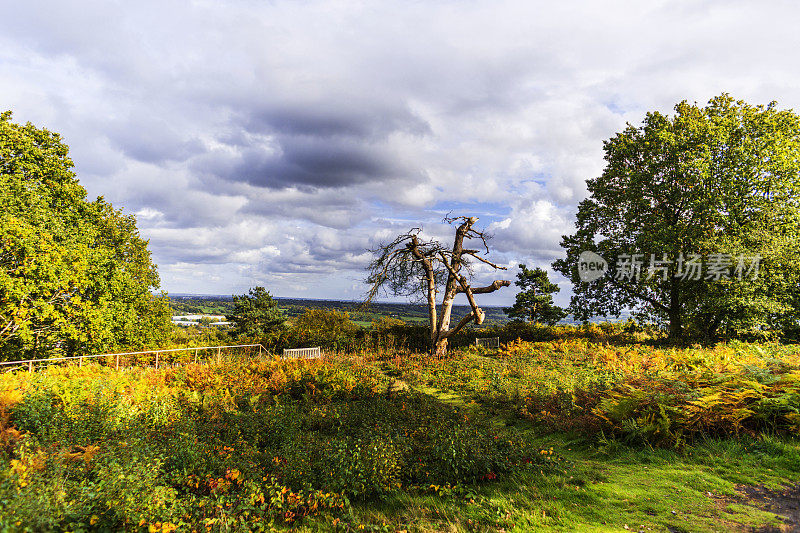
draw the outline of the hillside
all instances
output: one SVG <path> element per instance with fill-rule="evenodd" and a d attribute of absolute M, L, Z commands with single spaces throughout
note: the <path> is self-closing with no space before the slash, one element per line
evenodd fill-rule
<path fill-rule="evenodd" d="M 462 349 L 438 360 L 414 354 L 343 354 L 325 359 L 291 360 L 231 353 L 199 365 L 176 354 L 164 354 L 166 367 L 116 370 L 112 361 L 0 375 L 0 526 L 3 531 L 293 531 L 370 532 L 687 531 L 796 531 L 798 526 L 798 428 L 800 352 L 796 346 L 736 343 L 707 348 L 658 348 L 644 343 L 642 333 L 593 326 L 553 328 L 551 342 L 511 342 L 496 350 Z"/>
<path fill-rule="evenodd" d="M 348 313 L 352 320 L 362 325 L 366 325 L 377 319 L 387 316 L 410 322 L 427 321 L 427 308 L 421 304 L 379 302 L 373 303 L 366 309 L 361 309 L 361 303 L 352 301 L 286 298 L 274 297 L 279 307 L 288 317 L 300 316 L 306 309 L 328 308 Z M 213 295 L 197 295 L 179 294 L 170 296 L 170 304 L 173 315 L 201 314 L 216 315 L 230 314 L 233 309 L 233 296 Z M 509 320 L 501 307 L 482 307 L 486 314 L 486 322 L 504 323 Z M 454 308 L 454 316 L 459 318 L 470 312 L 469 306 L 457 305 Z"/>

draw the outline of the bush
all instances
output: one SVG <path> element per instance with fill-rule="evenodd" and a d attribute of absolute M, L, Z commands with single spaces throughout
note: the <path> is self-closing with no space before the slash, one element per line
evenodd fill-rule
<path fill-rule="evenodd" d="M 8 444 L 0 463 L 0 528 L 17 529 L 16 520 L 34 530 L 134 530 L 144 526 L 154 531 L 182 530 L 201 524 L 215 530 L 301 520 L 324 520 L 349 514 L 348 498 L 380 498 L 404 486 L 488 480 L 529 463 L 536 453 L 514 440 L 501 435 L 487 423 L 471 420 L 461 411 L 418 393 L 389 391 L 389 380 L 372 364 L 333 359 L 327 360 L 260 361 L 238 368 L 197 365 L 159 370 L 133 369 L 122 372 L 91 364 L 80 368 L 51 368 L 47 373 L 21 374 L 0 379 L 0 412 L 6 412 L 0 435 Z"/>
<path fill-rule="evenodd" d="M 307 308 L 304 313 L 295 319 L 287 338 L 289 345 L 293 347 L 306 347 L 319 346 L 331 350 L 342 350 L 351 346 L 359 333 L 359 327 L 351 321 L 347 313 L 331 309 L 321 309 Z"/>
<path fill-rule="evenodd" d="M 400 450 L 385 435 L 376 435 L 360 437 L 338 436 L 332 437 L 311 433 L 304 434 L 283 448 L 284 456 L 279 456 L 278 461 L 282 468 L 280 477 L 288 486 L 299 487 L 308 486 L 358 497 L 388 494 L 401 487 L 401 471 L 404 458 Z"/>

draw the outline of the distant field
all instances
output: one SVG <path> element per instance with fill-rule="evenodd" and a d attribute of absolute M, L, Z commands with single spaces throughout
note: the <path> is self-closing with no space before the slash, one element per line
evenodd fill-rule
<path fill-rule="evenodd" d="M 327 308 L 347 312 L 352 320 L 361 326 L 368 326 L 373 321 L 386 316 L 410 322 L 423 322 L 427 320 L 427 309 L 424 305 L 405 303 L 373 303 L 366 309 L 360 309 L 361 303 L 351 301 L 276 298 L 279 308 L 289 317 L 299 316 L 307 309 Z M 233 296 L 209 295 L 174 295 L 170 296 L 172 315 L 206 314 L 211 315 L 227 315 L 233 312 Z M 487 322 L 495 322 L 506 323 L 508 319 L 501 307 L 484 307 Z M 469 313 L 470 307 L 457 304 L 454 308 L 454 315 L 459 318 Z"/>
<path fill-rule="evenodd" d="M 296 299 L 275 297 L 279 307 L 287 317 L 300 316 L 307 308 L 327 308 L 347 312 L 355 323 L 366 328 L 375 320 L 385 317 L 391 317 L 411 323 L 423 323 L 427 321 L 427 309 L 425 305 L 406 303 L 373 303 L 366 310 L 360 309 L 360 302 L 333 300 Z M 180 294 L 169 296 L 173 316 L 193 314 L 226 315 L 233 311 L 233 296 L 215 295 L 193 295 Z M 506 323 L 510 320 L 501 307 L 488 306 L 482 308 L 486 313 L 485 325 Z M 626 311 L 619 317 L 598 317 L 591 322 L 614 321 L 624 321 L 630 316 Z M 459 318 L 471 311 L 468 306 L 454 305 L 454 318 Z M 569 317 L 561 322 L 565 324 L 579 324 Z"/>

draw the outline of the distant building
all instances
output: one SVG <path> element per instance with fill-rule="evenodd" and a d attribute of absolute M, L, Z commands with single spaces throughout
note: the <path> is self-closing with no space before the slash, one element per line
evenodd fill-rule
<path fill-rule="evenodd" d="M 211 322 L 207 325 L 214 326 L 226 326 L 231 324 L 231 322 L 227 322 L 224 315 L 201 315 L 184 315 L 172 316 L 172 323 L 177 326 L 186 327 L 199 325 L 201 319 L 211 319 L 215 322 Z"/>

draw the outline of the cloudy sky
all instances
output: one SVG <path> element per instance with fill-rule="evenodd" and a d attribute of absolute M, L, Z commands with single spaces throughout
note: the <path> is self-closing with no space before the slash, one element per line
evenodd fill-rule
<path fill-rule="evenodd" d="M 232 294 L 260 283 L 277 296 L 350 299 L 362 296 L 366 249 L 410 227 L 422 225 L 430 235 L 448 237 L 440 222 L 447 213 L 477 215 L 493 235 L 494 259 L 513 268 L 518 262 L 546 266 L 560 255 L 560 235 L 570 232 L 577 203 L 586 195 L 584 182 L 603 169 L 602 142 L 629 123 L 639 123 L 647 110 L 669 111 L 680 100 L 703 102 L 724 91 L 755 104 L 777 100 L 780 107 L 800 109 L 799 31 L 800 7 L 789 1 L 463 1 L 341 2 L 289 1 L 0 1 L 0 110 L 11 109 L 17 122 L 30 122 L 64 134 L 80 180 L 92 197 L 101 195 L 137 218 L 161 271 L 162 287 L 169 292 Z M 487 296 L 489 304 L 510 304 L 514 291 Z M 482 282 L 495 275 L 479 271 Z"/>

